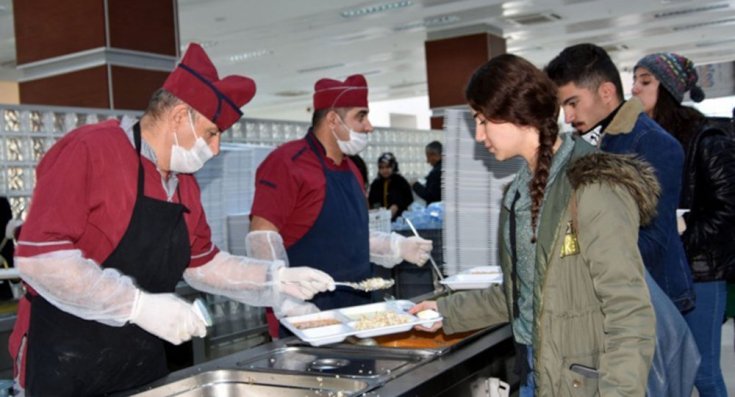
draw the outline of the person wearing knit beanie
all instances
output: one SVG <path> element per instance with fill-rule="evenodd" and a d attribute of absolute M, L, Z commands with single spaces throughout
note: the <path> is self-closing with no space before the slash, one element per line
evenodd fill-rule
<path fill-rule="evenodd" d="M 686 153 L 679 207 L 690 211 L 677 218 L 680 235 L 693 276 L 696 305 L 684 315 L 701 355 L 701 361 L 694 382 L 700 397 L 726 396 L 727 392 L 720 364 L 720 350 L 722 334 L 721 322 L 724 316 L 727 291 L 727 271 L 735 265 L 735 250 L 729 237 L 735 235 L 735 213 L 732 209 L 735 193 L 731 187 L 735 182 L 735 142 L 722 131 L 708 124 L 706 116 L 693 107 L 681 104 L 685 92 L 690 92 L 691 99 L 698 102 L 704 98 L 703 92 L 697 84 L 698 77 L 692 61 L 680 55 L 669 53 L 657 53 L 642 58 L 635 66 L 633 93 L 643 104 L 644 109 L 652 118 L 681 143 Z M 661 153 L 667 157 L 671 153 Z"/>
<path fill-rule="evenodd" d="M 644 68 L 648 70 L 677 102 L 682 103 L 685 92 L 690 92 L 690 98 L 696 102 L 701 102 L 705 96 L 703 91 L 697 83 L 699 77 L 692 61 L 684 56 L 673 53 L 655 53 L 644 57 L 634 66 L 634 73 L 640 68 Z"/>

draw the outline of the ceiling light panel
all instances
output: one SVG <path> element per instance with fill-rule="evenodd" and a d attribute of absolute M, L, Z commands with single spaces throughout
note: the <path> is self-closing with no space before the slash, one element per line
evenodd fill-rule
<path fill-rule="evenodd" d="M 334 64 L 324 65 L 319 66 L 300 69 L 297 70 L 298 73 L 308 73 L 316 71 L 320 71 L 334 69 L 346 66 L 344 63 L 338 63 Z"/>
<path fill-rule="evenodd" d="M 443 16 L 429 17 L 423 20 L 410 23 L 398 26 L 393 29 L 396 31 L 402 31 L 425 28 L 431 28 L 447 26 L 455 24 L 463 19 L 457 15 L 441 15 Z"/>
<path fill-rule="evenodd" d="M 562 19 L 558 14 L 551 12 L 539 12 L 537 13 L 519 14 L 509 15 L 505 15 L 504 18 L 509 21 L 517 25 L 525 26 L 534 25 L 558 21 Z"/>
<path fill-rule="evenodd" d="M 676 17 L 685 15 L 701 13 L 730 8 L 729 4 L 724 3 L 722 4 L 715 4 L 706 6 L 681 9 L 656 13 L 654 14 L 654 18 L 661 18 Z"/>
<path fill-rule="evenodd" d="M 411 6 L 414 4 L 412 0 L 403 0 L 399 1 L 389 2 L 362 7 L 347 10 L 340 12 L 340 15 L 345 18 L 363 17 L 376 14 L 394 10 L 401 9 Z"/>
<path fill-rule="evenodd" d="M 272 55 L 274 52 L 273 50 L 269 50 L 261 49 L 263 50 L 258 50 L 236 54 L 228 56 L 228 60 L 232 63 L 239 63 L 258 58 L 268 55 Z"/>
<path fill-rule="evenodd" d="M 676 26 L 672 29 L 675 31 L 681 31 L 697 29 L 705 27 L 728 25 L 735 24 L 735 18 L 726 18 L 728 19 L 723 19 L 692 24 Z"/>

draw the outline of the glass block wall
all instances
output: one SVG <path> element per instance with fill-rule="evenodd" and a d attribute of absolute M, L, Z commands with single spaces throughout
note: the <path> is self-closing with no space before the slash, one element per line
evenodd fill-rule
<path fill-rule="evenodd" d="M 111 118 L 121 118 L 124 113 L 95 109 L 79 109 L 48 107 L 0 105 L 0 194 L 8 197 L 15 217 L 25 217 L 32 192 L 35 185 L 35 167 L 45 152 L 61 137 L 67 132 L 83 125 L 105 120 Z"/>
<path fill-rule="evenodd" d="M 436 140 L 443 142 L 443 130 L 423 130 L 380 128 L 376 128 L 369 137 L 369 145 L 360 155 L 365 161 L 368 167 L 369 182 L 377 176 L 377 158 L 384 152 L 393 152 L 398 161 L 401 174 L 409 180 L 425 177 L 431 168 L 426 162 L 424 147 L 430 142 Z M 223 142 L 246 143 L 260 145 L 276 146 L 282 143 L 302 137 L 308 130 L 310 123 L 244 118 L 239 124 L 235 124 L 228 132 L 223 135 Z"/>
<path fill-rule="evenodd" d="M 126 115 L 138 117 L 141 113 L 113 111 L 100 109 L 13 105 L 0 105 L 0 194 L 9 198 L 15 216 L 25 218 L 35 181 L 35 167 L 45 152 L 64 134 L 80 126 L 114 118 L 119 119 Z M 412 180 L 425 176 L 431 168 L 425 163 L 424 146 L 429 142 L 435 140 L 443 141 L 441 131 L 377 128 L 371 136 L 369 146 L 361 155 L 367 164 L 370 181 L 377 176 L 377 156 L 386 151 L 394 152 L 398 160 L 401 172 L 407 179 Z M 242 143 L 270 146 L 276 146 L 284 142 L 299 138 L 306 133 L 310 123 L 244 118 L 223 135 L 223 142 Z"/>

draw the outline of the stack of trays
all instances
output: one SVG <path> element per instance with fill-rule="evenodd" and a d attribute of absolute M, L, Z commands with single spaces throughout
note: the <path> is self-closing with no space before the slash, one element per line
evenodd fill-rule
<path fill-rule="evenodd" d="M 475 141 L 475 122 L 470 112 L 466 110 L 445 110 L 445 137 L 442 181 L 443 185 L 444 217 L 443 235 L 445 271 L 450 276 L 467 270 L 474 265 L 497 265 L 498 245 L 498 223 L 504 186 L 511 182 L 522 163 L 520 159 L 513 159 L 500 163 L 493 157 L 483 145 Z"/>
<path fill-rule="evenodd" d="M 284 318 L 280 320 L 282 324 L 303 341 L 315 346 L 340 342 L 349 336 L 365 338 L 410 331 L 414 326 L 419 325 L 430 327 L 437 321 L 442 321 L 441 317 L 423 320 L 406 312 L 415 304 L 407 300 L 389 301 L 326 311 L 306 315 Z"/>
<path fill-rule="evenodd" d="M 245 188 L 243 196 L 243 202 L 241 207 L 232 210 L 238 212 L 243 211 L 250 212 L 252 205 L 256 184 L 255 177 L 257 169 L 269 154 L 274 150 L 274 146 L 263 146 L 244 144 L 243 147 L 247 148 L 250 154 L 247 163 L 243 164 L 244 173 L 244 180 L 240 181 Z"/>
<path fill-rule="evenodd" d="M 440 282 L 453 290 L 480 289 L 487 288 L 495 284 L 502 284 L 503 280 L 503 275 L 500 266 L 478 266 L 446 278 Z"/>
<path fill-rule="evenodd" d="M 273 147 L 257 146 L 233 143 L 222 143 L 220 155 L 210 160 L 195 175 L 201 189 L 202 204 L 212 233 L 212 241 L 219 247 L 230 252 L 229 235 L 227 225 L 229 215 L 236 214 L 249 213 L 251 208 L 255 189 L 255 175 L 257 168 L 263 160 L 273 149 Z M 244 239 L 244 234 L 234 238 Z"/>

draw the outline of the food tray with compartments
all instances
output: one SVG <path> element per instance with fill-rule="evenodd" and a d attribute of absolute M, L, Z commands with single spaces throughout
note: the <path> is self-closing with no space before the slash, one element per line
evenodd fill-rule
<path fill-rule="evenodd" d="M 415 304 L 407 300 L 395 300 L 393 301 L 376 303 L 330 310 L 305 315 L 288 317 L 280 320 L 283 325 L 302 340 L 314 346 L 329 344 L 340 342 L 349 336 L 364 338 L 410 331 L 414 326 L 419 325 L 430 327 L 437 321 L 441 321 L 442 317 L 437 313 L 438 317 L 427 319 L 422 319 L 407 312 Z"/>
<path fill-rule="evenodd" d="M 503 275 L 500 266 L 477 266 L 444 279 L 440 282 L 453 290 L 482 289 L 487 288 L 494 284 L 502 284 L 503 280 Z"/>

